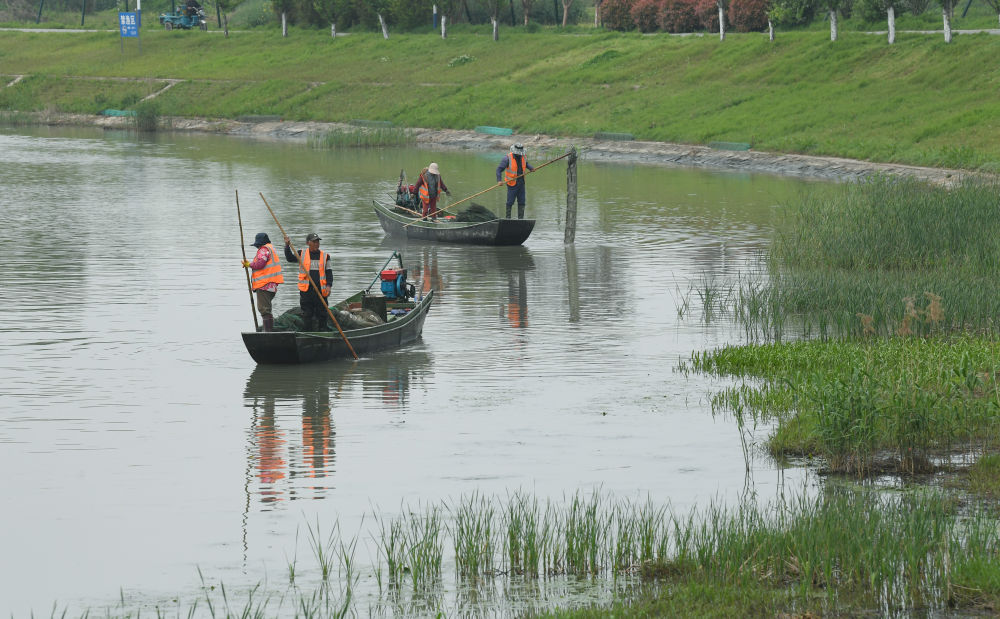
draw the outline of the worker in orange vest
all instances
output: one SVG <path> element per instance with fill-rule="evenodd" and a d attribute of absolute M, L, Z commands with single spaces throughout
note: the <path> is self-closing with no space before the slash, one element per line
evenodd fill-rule
<path fill-rule="evenodd" d="M 243 260 L 243 266 L 250 268 L 253 272 L 251 279 L 251 286 L 256 295 L 256 304 L 263 321 L 263 332 L 269 332 L 273 331 L 272 301 L 276 293 L 278 285 L 284 282 L 280 262 L 267 234 L 262 232 L 257 233 L 254 242 L 250 245 L 257 248 L 257 253 L 252 261 Z"/>
<path fill-rule="evenodd" d="M 307 250 L 299 250 L 297 255 L 291 251 L 289 237 L 285 235 L 285 257 L 290 262 L 298 263 L 298 288 L 300 292 L 300 306 L 305 324 L 304 331 L 330 331 L 328 318 L 327 301 L 332 287 L 332 273 L 329 254 L 319 249 L 321 239 L 317 233 L 311 233 L 306 236 Z M 314 286 L 318 286 L 321 295 L 317 295 Z"/>
<path fill-rule="evenodd" d="M 518 205 L 518 218 L 523 220 L 526 198 L 524 174 L 535 169 L 526 161 L 524 145 L 520 143 L 516 143 L 511 146 L 509 154 L 504 156 L 496 170 L 497 184 L 506 182 L 507 187 L 506 210 L 506 218 L 510 218 L 513 204 L 516 198 Z"/>
<path fill-rule="evenodd" d="M 436 219 L 438 211 L 437 206 L 437 199 L 442 191 L 450 196 L 451 193 L 446 186 L 441 176 L 438 164 L 432 161 L 428 167 L 421 171 L 419 178 L 415 186 L 422 205 L 422 214 L 424 218 L 429 217 Z"/>

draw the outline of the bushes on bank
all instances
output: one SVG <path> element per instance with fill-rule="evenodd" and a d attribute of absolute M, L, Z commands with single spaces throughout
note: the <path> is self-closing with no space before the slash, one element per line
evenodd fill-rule
<path fill-rule="evenodd" d="M 637 30 L 644 34 L 659 31 L 678 33 L 719 30 L 717 0 L 604 0 L 601 5 L 601 19 L 605 28 L 621 31 Z M 744 32 L 764 31 L 767 27 L 767 13 L 771 0 L 730 0 L 727 16 L 728 21 L 737 31 Z"/>

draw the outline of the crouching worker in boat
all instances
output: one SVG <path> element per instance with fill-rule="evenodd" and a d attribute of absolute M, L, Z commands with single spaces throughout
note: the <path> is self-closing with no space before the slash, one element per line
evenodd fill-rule
<path fill-rule="evenodd" d="M 437 163 L 431 162 L 428 167 L 421 171 L 419 178 L 415 186 L 422 205 L 422 214 L 424 218 L 431 217 L 429 218 L 436 219 L 438 211 L 437 206 L 437 199 L 443 190 L 449 197 L 451 193 L 446 186 L 440 174 L 439 168 Z"/>
<path fill-rule="evenodd" d="M 306 236 L 307 250 L 298 250 L 297 255 L 291 251 L 289 236 L 285 236 L 285 257 L 289 262 L 298 263 L 298 286 L 300 298 L 300 307 L 303 313 L 304 331 L 328 331 L 328 312 L 326 302 L 331 290 L 332 276 L 329 254 L 319 249 L 321 239 L 317 233 L 311 233 Z M 322 298 L 311 288 L 317 284 Z"/>
<path fill-rule="evenodd" d="M 243 267 L 249 267 L 253 272 L 251 280 L 256 299 L 256 306 L 262 318 L 264 333 L 273 331 L 274 320 L 272 312 L 272 301 L 276 293 L 278 285 L 284 281 L 278 256 L 267 234 L 262 232 L 257 233 L 254 242 L 250 245 L 257 248 L 257 253 L 252 261 L 243 260 Z"/>
<path fill-rule="evenodd" d="M 524 219 L 526 196 L 524 175 L 529 171 L 534 171 L 533 167 L 526 161 L 524 145 L 520 143 L 514 143 L 510 149 L 510 153 L 503 158 L 496 170 L 497 183 L 506 182 L 507 187 L 506 210 L 506 218 L 510 218 L 513 204 L 516 198 L 518 205 L 518 219 Z"/>

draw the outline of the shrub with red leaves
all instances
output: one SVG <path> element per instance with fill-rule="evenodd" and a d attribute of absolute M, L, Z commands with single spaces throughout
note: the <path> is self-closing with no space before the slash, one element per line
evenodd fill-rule
<path fill-rule="evenodd" d="M 696 18 L 701 27 L 711 32 L 719 32 L 718 12 L 718 8 L 716 0 L 695 0 L 695 12 Z"/>
<path fill-rule="evenodd" d="M 635 23 L 632 18 L 631 14 L 631 10 L 634 0 L 604 0 L 601 4 L 601 19 L 604 27 L 609 29 L 621 31 L 630 31 L 635 27 Z"/>
<path fill-rule="evenodd" d="M 730 4 L 727 17 L 732 27 L 738 32 L 759 32 L 767 29 L 767 10 L 772 0 L 730 0 Z"/>
<path fill-rule="evenodd" d="M 659 18 L 659 23 L 662 30 L 673 33 L 680 33 L 693 32 L 700 29 L 701 25 L 696 15 L 695 8 L 696 0 L 663 0 Z"/>
<path fill-rule="evenodd" d="M 664 0 L 635 0 L 631 10 L 631 16 L 636 26 L 640 32 L 647 33 L 656 31 L 660 26 L 658 18 Z"/>

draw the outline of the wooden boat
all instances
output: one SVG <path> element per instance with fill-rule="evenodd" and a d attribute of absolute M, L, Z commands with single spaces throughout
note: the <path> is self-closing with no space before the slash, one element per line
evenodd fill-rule
<path fill-rule="evenodd" d="M 258 363 L 273 364 L 303 363 L 353 357 L 339 332 L 335 329 L 331 332 L 274 331 L 270 332 L 242 332 L 242 338 L 250 355 Z M 401 347 L 420 338 L 424 321 L 433 301 L 434 291 L 430 290 L 422 299 L 403 301 L 386 301 L 387 321 L 376 326 L 353 328 L 341 325 L 355 352 L 360 356 L 371 352 Z M 332 307 L 345 311 L 356 304 L 360 306 L 364 301 L 367 291 L 363 290 Z M 408 310 L 405 314 L 395 315 L 391 310 Z"/>
<path fill-rule="evenodd" d="M 535 224 L 535 219 L 498 219 L 482 222 L 460 222 L 453 219 L 423 220 L 408 210 L 397 207 L 393 204 L 388 204 L 373 200 L 373 206 L 383 228 L 387 234 L 418 240 L 452 243 L 507 246 L 514 245 L 521 245 L 531 233 Z"/>

